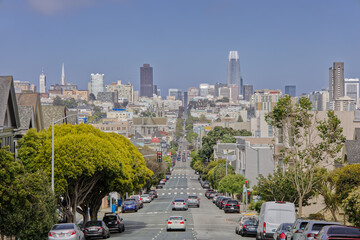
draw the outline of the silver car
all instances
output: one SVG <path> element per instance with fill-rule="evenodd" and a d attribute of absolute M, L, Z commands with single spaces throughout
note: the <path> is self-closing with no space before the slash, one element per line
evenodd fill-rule
<path fill-rule="evenodd" d="M 152 201 L 152 197 L 148 194 L 143 194 L 145 195 L 141 195 L 142 202 L 145 203 L 150 203 Z"/>
<path fill-rule="evenodd" d="M 174 230 L 181 230 L 186 231 L 186 219 L 182 219 L 184 218 L 181 216 L 170 216 L 168 220 L 167 221 L 167 231 Z"/>
<path fill-rule="evenodd" d="M 184 200 L 186 199 L 179 198 L 178 199 L 174 199 L 174 201 L 172 203 L 172 210 L 188 210 L 188 205 L 186 201 Z"/>
<path fill-rule="evenodd" d="M 341 225 L 341 223 L 337 222 L 330 222 L 324 221 L 310 220 L 306 226 L 304 230 L 301 234 L 299 238 L 301 240 L 314 240 L 318 233 L 324 226 L 331 225 Z"/>
<path fill-rule="evenodd" d="M 78 226 L 73 223 L 65 223 L 61 224 L 55 224 L 49 232 L 48 235 L 48 240 L 84 240 L 84 234 L 78 227 Z"/>
<path fill-rule="evenodd" d="M 195 206 L 199 208 L 200 206 L 200 200 L 197 195 L 189 195 L 187 198 L 187 202 L 188 206 Z"/>
<path fill-rule="evenodd" d="M 299 240 L 301 234 L 304 230 L 306 226 L 309 221 L 310 220 L 303 219 L 299 219 L 295 221 L 292 227 L 289 232 L 286 233 L 287 237 L 287 240 Z"/>

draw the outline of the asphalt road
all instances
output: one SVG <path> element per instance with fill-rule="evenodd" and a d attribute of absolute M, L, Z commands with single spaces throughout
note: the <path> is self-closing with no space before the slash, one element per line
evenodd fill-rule
<path fill-rule="evenodd" d="M 158 190 L 158 198 L 148 204 L 144 204 L 144 208 L 135 213 L 120 214 L 124 221 L 126 229 L 124 233 L 112 233 L 111 239 L 158 240 L 172 239 L 183 240 L 191 239 L 198 240 L 220 239 L 224 240 L 229 239 L 256 239 L 253 237 L 242 237 L 235 234 L 235 224 L 238 220 L 241 214 L 226 214 L 220 210 L 209 200 L 204 196 L 205 190 L 202 189 L 197 179 L 198 177 L 190 167 L 188 162 L 181 162 L 177 161 L 171 176 L 167 182 L 163 189 Z M 200 199 L 200 208 L 190 208 L 186 211 L 171 211 L 172 200 L 176 197 L 180 197 L 185 198 L 190 194 L 197 194 Z M 186 232 L 166 232 L 167 220 L 169 216 L 183 216 L 186 220 Z"/>

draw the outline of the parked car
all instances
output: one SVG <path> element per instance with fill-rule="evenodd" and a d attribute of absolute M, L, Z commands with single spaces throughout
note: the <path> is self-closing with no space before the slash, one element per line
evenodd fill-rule
<path fill-rule="evenodd" d="M 111 232 L 112 231 L 116 231 L 120 232 L 120 233 L 125 231 L 125 226 L 123 222 L 123 218 L 119 218 L 121 217 L 117 214 L 115 213 L 108 213 L 104 215 L 103 220 Z"/>
<path fill-rule="evenodd" d="M 344 226 L 333 225 L 329 225 L 324 227 L 319 231 L 319 232 L 315 239 L 320 240 L 338 240 L 347 239 L 356 240 L 360 240 L 360 230 L 359 228 Z"/>
<path fill-rule="evenodd" d="M 219 196 L 217 199 L 216 203 L 215 203 L 217 207 L 220 207 L 221 202 L 223 198 L 226 198 L 226 196 Z"/>
<path fill-rule="evenodd" d="M 276 230 L 273 236 L 274 240 L 286 240 L 287 236 L 286 237 L 286 233 L 290 231 L 293 224 L 294 223 L 281 223 L 277 229 Z"/>
<path fill-rule="evenodd" d="M 208 183 L 204 183 L 202 187 L 205 189 L 210 189 L 210 184 Z"/>
<path fill-rule="evenodd" d="M 161 181 L 160 179 L 159 185 L 165 185 L 165 181 L 162 179 Z"/>
<path fill-rule="evenodd" d="M 302 219 L 297 219 L 292 226 L 292 227 L 289 232 L 286 233 L 287 237 L 287 240 L 299 240 L 299 238 L 301 234 L 304 230 L 306 226 L 309 221 L 310 220 Z"/>
<path fill-rule="evenodd" d="M 208 199 L 213 199 L 216 193 L 217 193 L 215 190 L 214 192 L 210 192 Z"/>
<path fill-rule="evenodd" d="M 181 230 L 186 231 L 186 219 L 185 219 L 181 216 L 170 216 L 168 220 L 167 221 L 167 231 L 174 230 Z"/>
<path fill-rule="evenodd" d="M 154 190 L 150 190 L 148 194 L 152 196 L 154 197 L 152 198 L 158 198 L 158 195 L 156 191 Z"/>
<path fill-rule="evenodd" d="M 199 209 L 200 205 L 200 200 L 197 195 L 189 195 L 187 198 L 187 202 L 189 207 L 192 206 L 197 206 Z"/>
<path fill-rule="evenodd" d="M 165 179 L 168 180 L 170 179 L 170 176 L 168 175 L 166 175 Z"/>
<path fill-rule="evenodd" d="M 324 226 L 333 225 L 342 225 L 338 222 L 331 222 L 314 220 L 310 220 L 306 226 L 304 230 L 301 234 L 299 238 L 299 240 L 312 240 L 316 237 L 319 232 Z"/>
<path fill-rule="evenodd" d="M 227 201 L 231 199 L 232 198 L 227 197 L 223 197 L 225 198 L 222 198 L 219 204 L 219 208 L 222 209 L 223 209 Z"/>
<path fill-rule="evenodd" d="M 137 212 L 139 208 L 138 209 L 138 205 L 135 199 L 128 199 L 126 200 L 125 200 L 122 206 L 122 213 L 125 213 L 131 211 Z"/>
<path fill-rule="evenodd" d="M 215 193 L 215 194 L 212 200 L 214 204 L 215 202 L 216 204 L 216 201 L 219 196 L 224 196 L 220 193 Z"/>
<path fill-rule="evenodd" d="M 93 237 L 97 237 L 95 238 L 101 237 L 105 239 L 110 237 L 110 231 L 105 222 L 101 221 L 89 221 L 85 224 L 84 229 L 84 233 L 85 239 L 89 239 Z"/>
<path fill-rule="evenodd" d="M 55 224 L 51 229 L 48 234 L 48 240 L 79 240 L 77 239 L 83 240 L 85 239 L 84 234 L 75 223 L 63 223 L 61 224 Z"/>
<path fill-rule="evenodd" d="M 228 200 L 224 206 L 224 208 L 223 208 L 225 213 L 233 212 L 238 213 L 240 213 L 240 205 L 238 201 L 236 200 L 235 200 L 232 199 Z"/>
<path fill-rule="evenodd" d="M 264 239 L 273 238 L 274 233 L 280 224 L 286 222 L 290 222 L 292 223 L 296 221 L 295 205 L 292 203 L 280 201 L 274 202 L 265 202 L 262 204 L 260 212 L 256 237 L 258 239 Z"/>
<path fill-rule="evenodd" d="M 254 217 L 242 216 L 235 229 L 235 233 L 238 234 L 240 234 L 242 236 L 256 235 L 257 225 L 257 219 Z"/>
<path fill-rule="evenodd" d="M 132 195 L 128 198 L 134 198 L 138 201 L 140 206 L 139 207 L 139 208 L 143 208 L 143 202 L 140 195 Z"/>
<path fill-rule="evenodd" d="M 163 187 L 163 185 L 160 185 L 160 184 L 156 186 L 156 189 L 162 189 Z"/>
<path fill-rule="evenodd" d="M 152 201 L 152 197 L 148 194 L 144 194 L 140 196 L 142 197 L 141 198 L 143 202 L 144 203 L 150 203 Z"/>
<path fill-rule="evenodd" d="M 188 205 L 186 201 L 185 200 L 185 199 L 180 198 L 176 198 L 172 203 L 172 210 L 188 210 Z"/>

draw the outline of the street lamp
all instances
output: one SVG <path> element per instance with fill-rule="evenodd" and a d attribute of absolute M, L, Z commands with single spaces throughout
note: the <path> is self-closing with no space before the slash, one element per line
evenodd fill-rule
<path fill-rule="evenodd" d="M 55 121 L 54 120 L 53 118 L 52 127 L 52 158 L 51 175 L 51 187 L 53 194 L 54 192 L 54 124 L 63 120 L 69 117 L 74 116 L 78 116 L 78 113 L 74 114 L 71 114 L 65 117 Z"/>

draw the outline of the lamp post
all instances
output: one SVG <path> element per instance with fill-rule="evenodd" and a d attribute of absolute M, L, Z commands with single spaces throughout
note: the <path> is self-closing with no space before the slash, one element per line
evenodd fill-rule
<path fill-rule="evenodd" d="M 53 118 L 52 125 L 52 156 L 51 173 L 51 187 L 53 194 L 54 192 L 54 127 L 55 123 L 59 122 L 69 117 L 74 116 L 78 116 L 78 113 L 74 114 L 71 114 L 65 117 L 55 121 L 54 120 Z"/>

